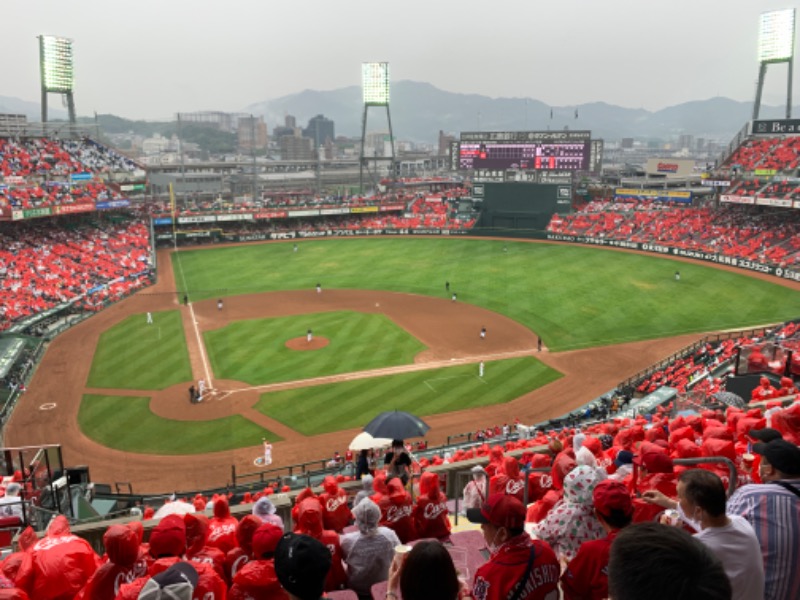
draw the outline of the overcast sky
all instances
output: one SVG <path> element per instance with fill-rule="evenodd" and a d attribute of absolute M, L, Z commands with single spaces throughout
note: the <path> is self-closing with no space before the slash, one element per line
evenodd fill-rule
<path fill-rule="evenodd" d="M 758 21 L 760 12 L 794 6 L 787 0 L 561 0 L 546 2 L 539 0 L 405 0 L 393 2 L 358 0 L 214 0 L 140 0 L 126 3 L 106 0 L 3 0 L 0 28 L 0 95 L 39 101 L 38 45 L 35 37 L 41 33 L 74 39 L 77 113 L 110 113 L 137 119 L 167 119 L 179 111 L 215 110 L 236 111 L 250 104 L 309 89 L 327 90 L 360 84 L 362 61 L 390 61 L 392 80 L 421 80 L 447 91 L 502 97 L 530 97 L 558 107 L 595 101 L 651 110 L 716 96 L 753 101 L 758 70 L 757 57 Z M 764 103 L 785 103 L 787 66 L 775 65 L 768 72 Z"/>

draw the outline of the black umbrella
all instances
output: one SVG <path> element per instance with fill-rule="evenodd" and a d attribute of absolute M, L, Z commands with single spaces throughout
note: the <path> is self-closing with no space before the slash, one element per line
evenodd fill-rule
<path fill-rule="evenodd" d="M 424 436 L 430 427 L 419 418 L 409 413 L 402 411 L 388 411 L 378 415 L 364 427 L 364 431 L 370 433 L 373 437 L 382 438 L 404 439 Z"/>
<path fill-rule="evenodd" d="M 747 403 L 739 396 L 733 392 L 725 391 L 721 391 L 714 394 L 713 397 L 720 402 L 730 407 L 742 409 L 746 407 Z"/>

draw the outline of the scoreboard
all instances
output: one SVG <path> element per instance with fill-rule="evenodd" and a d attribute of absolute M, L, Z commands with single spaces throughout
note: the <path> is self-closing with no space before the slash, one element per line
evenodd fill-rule
<path fill-rule="evenodd" d="M 592 146 L 591 131 L 545 131 L 541 132 L 462 132 L 453 161 L 456 170 L 536 170 L 589 171 Z"/>

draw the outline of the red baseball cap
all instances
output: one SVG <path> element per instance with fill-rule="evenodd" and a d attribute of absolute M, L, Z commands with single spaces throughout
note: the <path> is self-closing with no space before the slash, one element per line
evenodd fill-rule
<path fill-rule="evenodd" d="M 606 517 L 610 516 L 613 511 L 618 511 L 630 516 L 633 512 L 633 506 L 630 493 L 626 486 L 621 482 L 607 479 L 597 484 L 593 491 L 593 500 L 594 506 L 597 512 Z"/>
<path fill-rule="evenodd" d="M 253 533 L 252 542 L 253 554 L 258 559 L 262 559 L 265 553 L 274 553 L 278 543 L 283 535 L 283 530 L 279 527 L 270 523 L 264 523 Z"/>
<path fill-rule="evenodd" d="M 633 463 L 643 467 L 650 473 L 673 473 L 673 463 L 671 459 L 668 455 L 658 452 L 649 452 L 640 456 L 636 456 L 633 460 Z"/>
<path fill-rule="evenodd" d="M 466 511 L 467 518 L 470 522 L 480 524 L 490 524 L 496 527 L 505 527 L 509 529 L 520 529 L 524 527 L 526 511 L 523 503 L 514 496 L 501 493 L 497 493 L 490 496 L 481 508 L 471 508 Z"/>

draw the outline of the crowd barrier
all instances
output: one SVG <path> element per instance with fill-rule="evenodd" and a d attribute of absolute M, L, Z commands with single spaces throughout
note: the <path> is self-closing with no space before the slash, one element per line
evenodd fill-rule
<path fill-rule="evenodd" d="M 487 467 L 488 457 L 480 457 L 455 463 L 445 464 L 430 467 L 425 470 L 436 474 L 440 477 L 442 491 L 450 501 L 454 501 L 453 517 L 457 526 L 462 512 L 460 505 L 463 489 L 471 478 L 471 468 L 475 466 Z M 102 537 L 108 527 L 114 524 L 124 524 L 136 519 L 128 516 L 119 518 L 75 525 L 71 527 L 72 533 L 86 539 L 101 556 L 104 551 Z M 736 488 L 737 476 L 736 468 L 732 461 L 724 457 L 705 457 L 701 458 L 674 459 L 673 463 L 678 466 L 697 466 L 705 464 L 723 464 L 728 467 L 729 475 L 726 494 L 729 498 Z M 291 492 L 270 495 L 270 499 L 276 508 L 276 512 L 282 519 L 287 530 L 291 530 L 292 526 L 291 510 L 294 505 L 295 498 L 303 489 L 298 489 Z M 252 513 L 253 504 L 231 504 L 230 509 L 231 515 L 240 520 L 245 516 Z M 519 459 L 524 452 L 552 454 L 546 445 L 506 452 L 506 456 L 512 456 Z M 358 481 L 340 482 L 339 487 L 346 491 L 351 500 L 362 488 L 362 483 Z M 144 539 L 149 539 L 149 534 L 159 521 L 155 519 L 143 521 L 145 534 Z M 550 467 L 520 469 L 526 480 L 530 472 L 550 472 Z M 412 477 L 410 488 L 413 500 L 416 482 L 421 474 L 416 472 Z M 321 486 L 314 486 L 313 490 L 317 495 L 324 491 Z M 527 505 L 527 484 L 524 493 Z M 16 550 L 16 538 L 13 544 Z"/>

